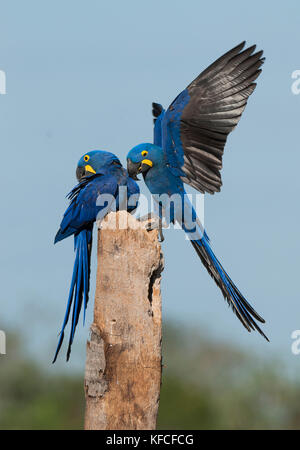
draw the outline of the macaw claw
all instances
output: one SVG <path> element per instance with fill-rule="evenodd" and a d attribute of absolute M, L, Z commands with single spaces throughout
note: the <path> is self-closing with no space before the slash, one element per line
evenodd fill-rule
<path fill-rule="evenodd" d="M 141 222 L 145 222 L 145 229 L 148 231 L 155 230 L 153 229 L 158 229 L 159 233 L 159 242 L 163 242 L 164 241 L 164 237 L 162 229 L 163 227 L 162 223 L 162 219 L 158 216 L 152 213 L 148 213 L 148 214 L 138 218 L 137 220 Z"/>

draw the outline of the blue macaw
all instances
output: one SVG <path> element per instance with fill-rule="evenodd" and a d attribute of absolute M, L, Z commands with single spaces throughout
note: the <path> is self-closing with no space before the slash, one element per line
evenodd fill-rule
<path fill-rule="evenodd" d="M 139 188 L 136 182 L 129 177 L 127 172 L 122 166 L 118 158 L 110 152 L 96 150 L 87 153 L 79 160 L 76 173 L 79 184 L 67 195 L 71 202 L 65 213 L 59 229 L 56 235 L 54 244 L 74 234 L 74 244 L 76 253 L 74 267 L 65 316 L 60 334 L 59 340 L 53 362 L 55 362 L 64 338 L 64 330 L 68 321 L 72 305 L 73 303 L 72 321 L 67 354 L 67 362 L 69 359 L 73 340 L 82 305 L 84 301 L 84 321 L 86 308 L 88 302 L 92 237 L 93 224 L 97 219 L 102 218 L 110 211 L 120 209 L 122 200 L 119 195 L 119 186 L 125 186 L 127 198 L 131 197 L 130 202 L 125 202 L 128 211 L 131 212 L 136 208 L 139 194 Z M 106 194 L 105 201 L 101 202 L 97 201 L 100 194 Z"/>
<path fill-rule="evenodd" d="M 161 221 L 168 207 L 167 200 L 159 198 L 162 194 L 177 195 L 181 200 L 181 208 L 171 207 L 169 221 L 179 223 L 187 234 L 194 248 L 208 272 L 221 290 L 224 297 L 248 332 L 255 329 L 268 340 L 254 319 L 265 324 L 264 319 L 255 311 L 235 285 L 212 250 L 209 239 L 186 194 L 183 183 L 187 183 L 201 192 L 213 194 L 221 189 L 221 173 L 223 152 L 228 135 L 238 123 L 247 103 L 248 98 L 257 86 L 254 82 L 261 72 L 260 67 L 263 63 L 262 51 L 254 53 L 256 45 L 243 50 L 245 41 L 225 54 L 206 69 L 183 91 L 179 94 L 166 111 L 159 104 L 153 103 L 154 129 L 154 143 L 146 143 L 138 145 L 129 152 L 127 158 L 127 168 L 129 175 L 136 179 L 138 173 L 142 173 L 145 183 L 159 204 L 159 216 Z M 190 219 L 187 224 L 186 215 Z"/>

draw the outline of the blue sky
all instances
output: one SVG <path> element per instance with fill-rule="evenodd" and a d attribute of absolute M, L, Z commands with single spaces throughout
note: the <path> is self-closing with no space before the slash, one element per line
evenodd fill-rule
<path fill-rule="evenodd" d="M 300 160 L 298 138 L 300 97 L 291 93 L 292 72 L 300 68 L 299 39 L 299 22 L 300 4 L 296 1 L 270 3 L 253 0 L 247 3 L 235 1 L 126 1 L 64 1 L 40 2 L 31 0 L 24 2 L 2 2 L 0 18 L 0 67 L 7 75 L 7 95 L 0 95 L 1 204 L 1 323 L 21 328 L 27 337 L 26 346 L 36 345 L 44 349 L 40 359 L 47 363 L 56 345 L 56 336 L 63 318 L 73 262 L 73 243 L 71 239 L 53 247 L 53 239 L 67 203 L 64 195 L 73 187 L 76 163 L 83 153 L 98 148 L 113 151 L 124 163 L 127 151 L 139 142 L 152 141 L 151 101 L 157 101 L 167 106 L 196 75 L 223 53 L 244 40 L 263 49 L 267 59 L 257 87 L 237 128 L 228 140 L 224 158 L 222 193 L 205 197 L 205 223 L 215 251 L 236 283 L 267 321 L 265 329 L 271 340 L 269 345 L 257 334 L 248 335 L 228 308 L 219 292 L 181 232 L 167 232 L 163 248 L 166 268 L 163 275 L 163 320 L 175 319 L 187 327 L 199 327 L 217 340 L 234 342 L 248 352 L 258 352 L 265 358 L 282 357 L 295 373 L 300 367 L 300 356 L 296 357 L 290 351 L 292 330 L 300 329 L 298 201 Z M 88 326 L 78 332 L 74 359 L 84 361 Z M 92 301 L 89 308 L 89 319 L 92 312 Z"/>

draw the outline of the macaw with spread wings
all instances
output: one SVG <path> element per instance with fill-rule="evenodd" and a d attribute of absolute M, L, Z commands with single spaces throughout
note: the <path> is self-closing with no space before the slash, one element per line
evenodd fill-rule
<path fill-rule="evenodd" d="M 222 184 L 221 175 L 222 159 L 227 137 L 238 123 L 245 108 L 249 97 L 256 87 L 255 81 L 260 74 L 264 60 L 262 51 L 255 52 L 255 46 L 244 49 L 245 41 L 225 54 L 206 69 L 179 94 L 166 111 L 160 104 L 153 103 L 154 127 L 154 143 L 145 143 L 137 145 L 127 154 L 127 169 L 130 176 L 137 180 L 137 173 L 142 173 L 145 182 L 150 191 L 159 203 L 159 215 L 161 221 L 168 206 L 166 197 L 178 195 L 181 203 L 180 208 L 173 207 L 169 212 L 169 221 L 179 223 L 188 236 L 201 261 L 220 289 L 224 297 L 247 331 L 256 330 L 268 340 L 256 321 L 264 323 L 264 319 L 252 307 L 233 282 L 212 250 L 208 236 L 185 192 L 184 183 L 188 184 L 202 193 L 214 193 L 220 191 Z M 193 219 L 188 224 L 186 216 Z"/>

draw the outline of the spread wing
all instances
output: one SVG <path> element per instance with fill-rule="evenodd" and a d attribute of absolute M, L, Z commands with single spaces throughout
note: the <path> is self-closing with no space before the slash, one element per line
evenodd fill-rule
<path fill-rule="evenodd" d="M 184 181 L 201 192 L 214 193 L 220 191 L 222 183 L 220 171 L 222 167 L 222 158 L 228 134 L 236 127 L 246 106 L 249 97 L 256 87 L 255 81 L 261 72 L 260 68 L 264 61 L 261 51 L 254 53 L 256 46 L 252 46 L 244 50 L 245 41 L 225 54 L 206 69 L 175 99 L 166 112 L 162 111 L 158 114 L 155 126 L 161 120 L 159 130 L 153 132 L 159 142 L 160 137 L 162 146 L 166 153 L 170 169 Z"/>
<path fill-rule="evenodd" d="M 161 105 L 157 103 L 152 103 L 152 111 L 154 126 L 154 130 L 153 143 L 158 146 L 162 147 L 162 122 L 165 112 L 165 111 Z"/>

